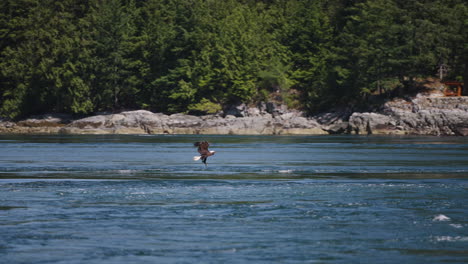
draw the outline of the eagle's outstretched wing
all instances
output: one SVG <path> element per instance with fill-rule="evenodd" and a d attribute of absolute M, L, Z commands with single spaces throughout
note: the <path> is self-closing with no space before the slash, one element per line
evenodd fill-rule
<path fill-rule="evenodd" d="M 210 151 L 208 150 L 209 144 L 207 141 L 203 141 L 201 142 L 197 142 L 193 144 L 195 145 L 193 146 L 198 147 L 198 151 L 202 156 L 210 154 Z"/>
<path fill-rule="evenodd" d="M 210 151 L 208 150 L 209 144 L 207 141 L 203 141 L 199 142 L 195 142 L 193 146 L 198 147 L 198 151 L 200 154 L 200 156 L 196 156 L 195 155 L 194 160 L 199 160 L 200 158 L 205 165 L 206 165 L 206 161 L 208 157 L 214 155 L 215 151 Z"/>

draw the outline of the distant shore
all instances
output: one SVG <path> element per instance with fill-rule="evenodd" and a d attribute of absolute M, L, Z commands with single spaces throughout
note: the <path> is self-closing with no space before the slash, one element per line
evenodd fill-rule
<path fill-rule="evenodd" d="M 265 135 L 315 135 L 338 134 L 373 134 L 398 135 L 468 136 L 468 97 L 444 97 L 442 93 L 433 92 L 427 93 L 420 93 L 410 98 L 397 98 L 386 102 L 378 111 L 370 112 L 332 111 L 308 117 L 301 112 L 290 110 L 280 105 L 273 105 L 267 108 L 250 108 L 244 105 L 236 106 L 223 114 L 199 116 L 180 114 L 167 115 L 143 110 L 128 111 L 117 113 L 106 113 L 79 119 L 74 119 L 69 115 L 53 114 L 33 117 L 15 122 L 7 121 L 0 121 L 0 134 L 206 134 Z"/>

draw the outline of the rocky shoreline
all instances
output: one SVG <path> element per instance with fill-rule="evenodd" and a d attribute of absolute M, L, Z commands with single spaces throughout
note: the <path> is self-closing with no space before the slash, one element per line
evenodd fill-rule
<path fill-rule="evenodd" d="M 222 134 L 245 135 L 314 135 L 337 134 L 372 134 L 397 135 L 468 136 L 468 97 L 444 97 L 442 93 L 432 91 L 428 93 L 420 93 L 412 97 L 398 98 L 388 101 L 377 111 L 366 112 L 339 111 L 323 113 L 315 116 L 307 117 L 298 111 L 290 111 L 283 106 L 270 103 L 252 108 L 243 105 L 235 106 L 220 115 L 197 116 L 182 114 L 165 115 L 144 110 L 126 111 L 119 113 L 106 113 L 79 119 L 74 119 L 70 116 L 56 114 L 34 117 L 16 122 L 0 121 L 0 134 Z"/>

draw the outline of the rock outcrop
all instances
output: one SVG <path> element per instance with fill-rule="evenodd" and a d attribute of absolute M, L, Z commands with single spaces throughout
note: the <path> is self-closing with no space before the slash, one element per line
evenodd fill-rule
<path fill-rule="evenodd" d="M 60 129 L 67 125 L 67 124 L 71 122 L 72 118 L 71 116 L 62 114 L 53 114 L 49 115 L 34 116 L 18 122 L 4 121 L 0 120 L 0 133 L 5 134 L 54 134 L 59 133 Z"/>
<path fill-rule="evenodd" d="M 66 115 L 46 115 L 31 118 L 17 122 L 4 121 L 0 120 L 0 134 L 7 134 L 104 134 L 217 134 L 256 135 L 293 135 L 302 134 L 307 135 L 330 134 L 378 134 L 401 135 L 405 134 L 424 135 L 435 135 L 468 136 L 468 97 L 444 97 L 440 91 L 432 91 L 428 93 L 419 93 L 413 97 L 397 98 L 386 102 L 378 111 L 370 112 L 355 112 L 347 108 L 324 113 L 311 117 L 306 117 L 300 112 L 288 109 L 284 106 L 271 103 L 261 104 L 256 107 L 249 107 L 244 104 L 238 105 L 225 110 L 223 115 L 213 115 L 199 116 L 180 114 L 168 115 L 142 110 L 103 114 L 75 120 Z"/>
<path fill-rule="evenodd" d="M 315 120 L 306 118 L 293 113 L 288 113 L 274 117 L 270 114 L 266 114 L 253 116 L 239 117 L 232 115 L 228 115 L 224 117 L 214 115 L 202 116 L 196 116 L 180 114 L 166 115 L 159 113 L 154 113 L 143 110 L 131 111 L 116 114 L 109 114 L 94 116 L 77 120 L 60 129 L 60 133 L 71 134 L 240 134 L 238 135 L 247 134 L 255 135 L 268 134 L 327 134 Z"/>
<path fill-rule="evenodd" d="M 316 115 L 314 117 L 321 126 L 322 124 L 322 129 L 326 131 L 327 133 L 332 134 L 343 134 L 348 132 L 349 122 L 348 123 L 349 118 L 353 112 L 349 109 L 345 108 L 346 109 L 336 109 L 332 111 L 327 112 Z"/>
<path fill-rule="evenodd" d="M 468 97 L 445 97 L 439 93 L 428 94 L 419 94 L 413 98 L 401 99 L 402 98 L 395 99 L 384 104 L 382 110 L 377 113 L 354 113 L 350 116 L 348 124 L 348 133 L 359 134 L 400 134 L 431 135 L 468 136 Z"/>

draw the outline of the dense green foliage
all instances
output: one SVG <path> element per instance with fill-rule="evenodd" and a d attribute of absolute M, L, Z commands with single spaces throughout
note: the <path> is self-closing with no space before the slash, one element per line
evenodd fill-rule
<path fill-rule="evenodd" d="M 169 113 L 190 111 L 212 113 L 227 105 L 240 102 L 251 103 L 265 100 L 273 94 L 290 104 L 311 111 L 335 104 L 359 100 L 381 89 L 388 89 L 417 77 L 436 76 L 438 65 L 445 64 L 450 67 L 449 78 L 467 79 L 468 43 L 468 8 L 465 0 L 263 0 L 60 0 L 2 0 L 0 6 L 0 116 L 11 118 L 48 112 L 57 112 L 78 114 L 127 109 L 148 109 L 153 111 Z"/>

